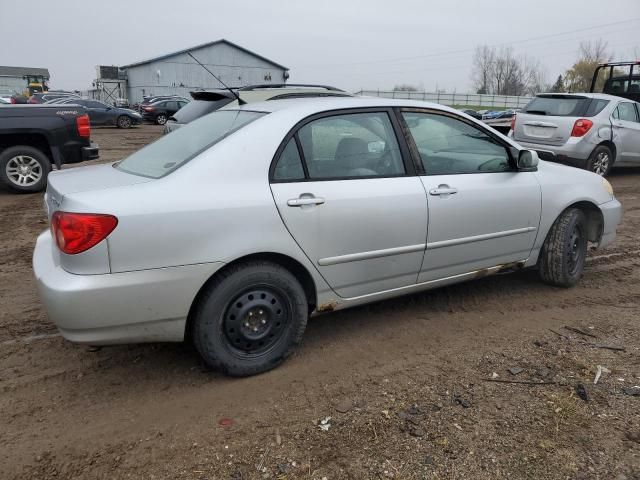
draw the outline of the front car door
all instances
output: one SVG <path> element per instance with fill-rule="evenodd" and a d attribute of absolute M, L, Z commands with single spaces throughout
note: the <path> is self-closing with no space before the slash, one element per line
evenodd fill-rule
<path fill-rule="evenodd" d="M 276 156 L 270 172 L 272 190 L 278 210 L 291 235 L 339 297 L 350 298 L 415 284 L 424 253 L 427 230 L 427 207 L 425 191 L 420 180 L 415 174 L 405 143 L 398 141 L 399 124 L 390 109 L 361 109 L 327 113 L 314 116 L 298 125 L 285 139 Z"/>
<path fill-rule="evenodd" d="M 411 146 L 415 156 L 419 158 L 422 170 L 420 177 L 428 194 L 429 217 L 427 247 L 418 282 L 433 281 L 527 259 L 534 244 L 540 220 L 541 208 L 541 189 L 534 172 L 518 172 L 508 144 L 490 131 L 452 113 L 414 109 L 404 109 L 401 114 L 413 142 Z"/>
<path fill-rule="evenodd" d="M 632 102 L 620 102 L 612 114 L 611 120 L 612 124 L 614 142 L 618 150 L 617 154 L 616 165 L 640 165 L 640 113 L 638 109 L 639 104 Z"/>

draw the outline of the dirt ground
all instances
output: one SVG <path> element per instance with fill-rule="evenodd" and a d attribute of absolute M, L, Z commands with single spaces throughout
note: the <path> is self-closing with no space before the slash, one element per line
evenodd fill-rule
<path fill-rule="evenodd" d="M 141 345 L 105 348 L 94 353 L 60 338 L 37 299 L 31 268 L 31 254 L 37 234 L 46 227 L 41 195 L 0 195 L 0 479 L 325 479 L 521 479 L 640 479 L 640 397 L 632 387 L 640 384 L 640 169 L 613 172 L 611 180 L 625 211 L 617 242 L 609 249 L 590 253 L 585 275 L 577 287 L 565 290 L 542 285 L 533 271 L 498 276 L 311 319 L 302 348 L 279 369 L 253 378 L 231 379 L 206 370 L 188 345 Z M 115 161 L 159 135 L 160 127 L 144 126 L 130 130 L 94 129 L 93 137 L 101 146 L 101 161 Z M 599 365 L 605 368 L 596 386 L 593 381 Z M 581 399 L 579 384 L 586 390 L 586 399 Z"/>

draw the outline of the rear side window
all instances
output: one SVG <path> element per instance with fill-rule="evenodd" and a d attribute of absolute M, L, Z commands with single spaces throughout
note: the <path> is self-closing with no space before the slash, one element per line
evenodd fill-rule
<path fill-rule="evenodd" d="M 584 116 L 587 109 L 590 103 L 590 99 L 586 97 L 568 96 L 548 96 L 550 97 L 537 96 L 524 108 L 524 112 L 530 114 L 552 116 L 567 116 L 569 117 Z"/>
<path fill-rule="evenodd" d="M 190 102 L 173 115 L 177 122 L 183 124 L 188 123 L 207 114 L 217 110 L 230 103 L 234 100 L 232 99 L 225 98 L 217 101 L 195 100 Z"/>
<path fill-rule="evenodd" d="M 317 119 L 303 126 L 298 133 L 310 179 L 360 178 L 404 175 L 405 171 L 398 143 L 388 114 L 383 112 L 362 113 L 339 115 Z"/>
<path fill-rule="evenodd" d="M 638 122 L 638 115 L 634 104 L 629 102 L 620 103 L 614 112 L 614 118 L 625 121 L 634 122 Z"/>
<path fill-rule="evenodd" d="M 273 176 L 274 180 L 286 181 L 303 180 L 305 176 L 301 158 L 296 143 L 295 138 L 291 138 L 287 144 L 276 164 Z"/>
<path fill-rule="evenodd" d="M 262 112 L 231 110 L 215 112 L 169 134 L 164 136 L 131 155 L 117 164 L 115 168 L 128 173 L 153 178 L 159 178 L 169 174 L 216 143 L 237 131 L 244 126 L 266 114 Z"/>

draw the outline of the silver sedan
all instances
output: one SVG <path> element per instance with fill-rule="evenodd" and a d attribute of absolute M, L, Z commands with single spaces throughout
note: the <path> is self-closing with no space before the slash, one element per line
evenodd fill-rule
<path fill-rule="evenodd" d="M 164 137 L 117 163 L 58 171 L 50 175 L 45 201 L 52 228 L 39 236 L 32 261 L 42 301 L 65 339 L 95 345 L 192 339 L 206 363 L 231 375 L 250 375 L 273 368 L 290 355 L 302 337 L 309 314 L 355 306 L 511 270 L 537 268 L 543 282 L 562 287 L 574 286 L 583 273 L 588 241 L 602 248 L 614 240 L 622 209 L 607 181 L 595 174 L 541 161 L 536 155 L 465 114 L 443 106 L 411 101 L 352 98 L 273 100 L 216 111 Z"/>

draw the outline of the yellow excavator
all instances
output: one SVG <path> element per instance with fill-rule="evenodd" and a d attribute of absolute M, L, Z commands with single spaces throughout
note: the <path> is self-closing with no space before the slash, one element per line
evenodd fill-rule
<path fill-rule="evenodd" d="M 41 75 L 28 75 L 24 77 L 27 82 L 27 87 L 22 94 L 26 97 L 29 97 L 36 93 L 42 93 L 48 91 L 48 87 L 45 80 L 45 77 Z"/>

